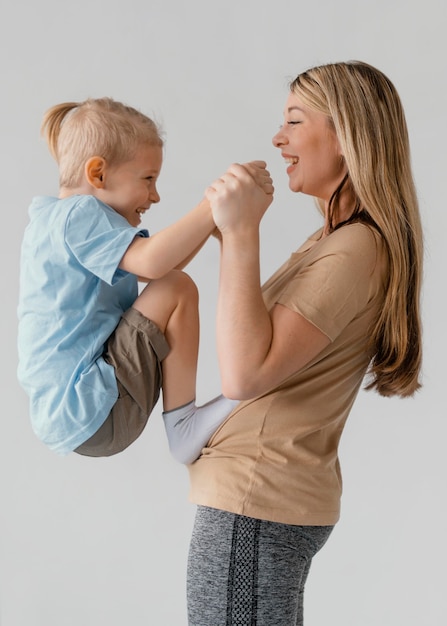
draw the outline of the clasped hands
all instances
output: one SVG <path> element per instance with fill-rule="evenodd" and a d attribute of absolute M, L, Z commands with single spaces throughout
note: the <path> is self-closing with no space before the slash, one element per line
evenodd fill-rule
<path fill-rule="evenodd" d="M 254 228 L 258 229 L 260 221 L 273 199 L 274 188 L 270 174 L 264 161 L 254 161 L 243 164 L 233 163 L 226 172 L 206 189 L 205 194 L 210 203 L 215 224 L 218 229 L 223 235 L 227 233 Z"/>

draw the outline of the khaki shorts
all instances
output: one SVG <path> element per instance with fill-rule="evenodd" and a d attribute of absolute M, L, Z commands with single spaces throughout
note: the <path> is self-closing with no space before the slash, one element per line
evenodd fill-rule
<path fill-rule="evenodd" d="M 158 327 L 133 307 L 123 314 L 119 324 L 105 346 L 104 359 L 115 368 L 119 396 L 111 411 L 103 424 L 95 434 L 75 450 L 79 454 L 96 457 L 114 455 L 124 450 L 140 436 L 159 397 L 162 384 L 162 375 L 161 362 L 169 352 L 169 347 L 164 336 Z"/>

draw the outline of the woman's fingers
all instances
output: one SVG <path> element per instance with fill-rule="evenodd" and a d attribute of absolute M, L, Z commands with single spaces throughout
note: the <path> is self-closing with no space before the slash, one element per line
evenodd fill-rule
<path fill-rule="evenodd" d="M 266 164 L 265 161 L 252 161 L 239 166 L 244 168 L 251 176 L 259 186 L 263 189 L 265 193 L 269 194 L 273 194 L 274 190 L 273 182 L 269 172 L 266 168 Z"/>

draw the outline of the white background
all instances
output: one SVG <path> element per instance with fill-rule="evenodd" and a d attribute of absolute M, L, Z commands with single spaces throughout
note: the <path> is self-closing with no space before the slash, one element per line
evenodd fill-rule
<path fill-rule="evenodd" d="M 425 229 L 425 276 L 423 302 L 425 333 L 424 388 L 414 400 L 391 400 L 361 392 L 342 439 L 341 456 L 345 484 L 341 520 L 327 545 L 315 559 L 307 587 L 306 626 L 443 626 L 446 622 L 446 517 L 445 286 L 447 63 L 445 0 L 428 0 L 415 4 L 402 0 L 275 1 L 167 0 L 128 0 L 118 3 L 96 0 L 19 2 L 2 0 L 0 22 L 2 223 L 2 408 L 0 441 L 1 519 L 1 626 L 186 626 L 185 568 L 194 508 L 188 501 L 188 471 L 169 457 L 158 405 L 143 436 L 127 452 L 111 459 L 89 459 L 73 455 L 61 459 L 44 447 L 31 432 L 25 395 L 16 382 L 16 317 L 19 247 L 32 195 L 57 194 L 57 170 L 38 131 L 45 109 L 62 101 L 110 95 L 142 110 L 162 123 L 167 137 L 164 167 L 158 186 L 163 200 L 145 216 L 145 225 L 154 232 L 181 216 L 199 200 L 205 187 L 232 162 L 259 158 L 267 160 L 277 192 L 262 225 L 262 271 L 265 279 L 321 221 L 311 198 L 294 196 L 288 189 L 285 167 L 270 140 L 281 122 L 288 80 L 312 64 L 360 58 L 382 69 L 396 85 L 404 104 L 411 137 L 413 164 Z M 200 288 L 202 329 L 197 400 L 202 403 L 220 392 L 214 341 L 214 324 L 218 262 L 217 242 L 210 241 L 188 270 Z"/>

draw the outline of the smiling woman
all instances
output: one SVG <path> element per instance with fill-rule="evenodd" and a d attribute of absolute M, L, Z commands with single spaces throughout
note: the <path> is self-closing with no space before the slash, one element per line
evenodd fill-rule
<path fill-rule="evenodd" d="M 411 171 L 407 129 L 400 99 L 391 82 L 378 70 L 365 63 L 353 62 L 319 66 L 299 75 L 291 84 L 282 127 L 272 140 L 286 162 L 290 189 L 316 197 L 324 218 L 323 226 L 300 245 L 264 285 L 260 285 L 260 223 L 266 209 L 261 196 L 255 196 L 233 169 L 214 183 L 208 191 L 214 219 L 222 235 L 221 265 L 217 324 L 218 350 L 223 393 L 243 400 L 211 439 L 200 458 L 190 466 L 191 500 L 198 505 L 188 564 L 189 623 L 194 626 L 256 624 L 260 626 L 301 626 L 303 622 L 303 594 L 313 556 L 324 544 L 339 518 L 342 481 L 337 449 L 347 419 L 366 374 L 369 378 L 368 387 L 385 396 L 411 396 L 418 390 L 421 364 L 421 333 L 419 311 L 422 253 L 422 237 L 418 206 Z"/>

